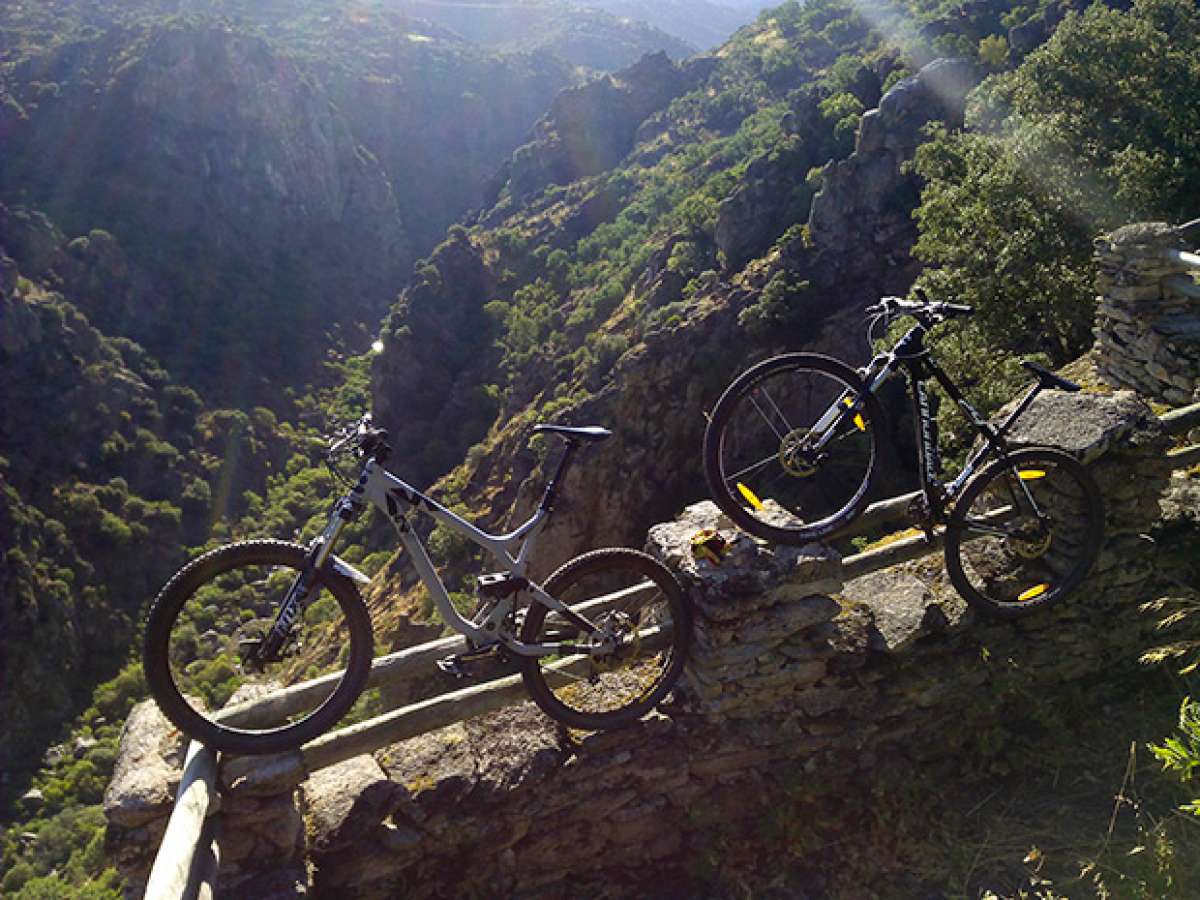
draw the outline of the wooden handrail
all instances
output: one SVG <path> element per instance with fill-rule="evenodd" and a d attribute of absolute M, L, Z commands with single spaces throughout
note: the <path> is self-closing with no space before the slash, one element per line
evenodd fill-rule
<path fill-rule="evenodd" d="M 180 898 L 200 891 L 200 885 L 215 880 L 215 865 L 194 866 L 216 792 L 217 753 L 192 740 L 188 747 L 173 810 L 149 876 L 144 897 L 148 900 L 160 900 Z M 215 883 L 209 886 L 210 893 L 215 894 Z"/>
<path fill-rule="evenodd" d="M 330 694 L 344 674 L 344 669 L 223 709 L 213 717 L 220 723 L 237 727 L 264 726 L 282 722 L 290 715 L 316 706 Z M 404 649 L 373 660 L 367 688 L 397 684 L 414 674 L 428 671 L 429 667 L 447 655 L 466 650 L 464 638 L 457 635 Z M 653 588 L 653 582 L 646 581 L 578 605 L 577 610 L 584 616 L 596 615 L 640 592 Z"/>
<path fill-rule="evenodd" d="M 1193 444 L 1185 447 L 1174 449 L 1168 452 L 1167 457 L 1171 464 L 1171 469 L 1177 469 L 1187 467 L 1200 462 L 1200 444 Z"/>
<path fill-rule="evenodd" d="M 1176 249 L 1168 249 L 1164 251 L 1164 256 L 1169 260 L 1193 269 L 1200 269 L 1200 255 Z"/>
<path fill-rule="evenodd" d="M 299 784 L 313 772 L 352 758 L 528 699 L 521 676 L 517 674 L 436 696 L 365 721 L 322 735 L 295 751 L 275 756 L 247 758 L 236 761 L 234 768 L 235 779 L 241 786 L 250 787 L 268 782 L 278 788 Z M 547 669 L 563 678 L 582 676 L 588 672 L 590 657 L 580 655 L 552 663 Z M 649 629 L 642 636 L 647 649 L 658 649 L 665 645 L 670 630 L 659 627 Z"/>
<path fill-rule="evenodd" d="M 1168 433 L 1179 434 L 1187 431 L 1191 428 L 1200 424 L 1200 403 L 1196 403 L 1170 410 L 1159 417 L 1160 422 Z"/>

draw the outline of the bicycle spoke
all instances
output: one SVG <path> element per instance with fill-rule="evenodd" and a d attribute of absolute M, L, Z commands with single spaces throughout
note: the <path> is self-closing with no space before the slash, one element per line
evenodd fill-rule
<path fill-rule="evenodd" d="M 771 463 L 778 461 L 778 453 L 769 456 L 733 474 L 726 477 L 726 482 L 730 484 L 736 484 L 736 482 L 747 474 Z"/>
<path fill-rule="evenodd" d="M 778 411 L 778 407 L 764 389 L 756 389 L 750 393 L 749 399 L 751 403 L 778 439 L 782 441 L 786 435 L 791 429 L 786 420 Z M 779 415 L 780 418 L 786 430 L 782 433 L 776 428 L 769 415 L 763 411 L 756 398 L 755 395 L 760 393 L 768 400 Z"/>

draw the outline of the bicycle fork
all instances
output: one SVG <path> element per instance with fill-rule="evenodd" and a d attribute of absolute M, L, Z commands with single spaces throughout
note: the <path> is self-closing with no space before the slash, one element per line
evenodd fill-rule
<path fill-rule="evenodd" d="M 247 642 L 241 654 L 243 665 L 252 670 L 261 671 L 265 663 L 281 662 L 295 623 L 311 601 L 316 589 L 316 575 L 330 559 L 333 547 L 342 530 L 355 514 L 357 507 L 351 498 L 345 497 L 338 502 L 325 529 L 311 544 L 304 568 L 293 581 L 277 610 L 271 627 L 261 640 Z M 343 565 L 338 567 L 356 581 L 368 580 L 351 567 Z"/>

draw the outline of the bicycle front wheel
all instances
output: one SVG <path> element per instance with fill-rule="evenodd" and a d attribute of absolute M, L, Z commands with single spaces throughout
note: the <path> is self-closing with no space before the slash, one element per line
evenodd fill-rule
<path fill-rule="evenodd" d="M 522 659 L 522 676 L 532 698 L 547 714 L 571 727 L 590 730 L 610 729 L 634 722 L 660 702 L 681 675 L 690 644 L 692 624 L 691 608 L 673 574 L 651 556 L 631 549 L 615 548 L 587 552 L 558 568 L 544 584 L 544 590 L 615 638 L 615 650 L 597 657 L 581 651 Z M 535 602 L 525 616 L 520 639 L 526 643 L 584 642 L 588 634 L 559 614 Z"/>
<path fill-rule="evenodd" d="M 825 538 L 855 518 L 865 505 L 876 465 L 877 434 L 882 418 L 880 407 L 854 370 L 837 360 L 816 354 L 794 353 L 771 358 L 749 369 L 730 384 L 715 406 L 704 437 L 704 468 L 713 499 L 735 524 L 755 536 L 785 544 L 800 544 Z"/>
<path fill-rule="evenodd" d="M 986 614 L 1010 619 L 1057 603 L 1079 587 L 1098 557 L 1103 535 L 1103 505 L 1099 488 L 1086 468 L 1067 452 L 1048 447 L 1021 449 L 989 464 L 971 479 L 949 517 L 945 537 L 946 570 L 955 589 L 973 606 Z"/>
<path fill-rule="evenodd" d="M 178 572 L 159 593 L 149 614 L 142 661 L 150 691 L 166 717 L 187 735 L 218 751 L 247 755 L 276 753 L 294 748 L 328 730 L 348 710 L 365 685 L 372 659 L 371 620 L 353 582 L 329 568 L 315 574 L 311 595 L 291 627 L 287 641 L 271 661 L 256 660 L 255 652 L 275 621 L 281 602 L 306 565 L 307 550 L 295 544 L 275 541 L 248 541 L 222 547 L 198 557 Z M 290 688 L 292 700 L 251 718 L 233 715 L 225 705 Z"/>

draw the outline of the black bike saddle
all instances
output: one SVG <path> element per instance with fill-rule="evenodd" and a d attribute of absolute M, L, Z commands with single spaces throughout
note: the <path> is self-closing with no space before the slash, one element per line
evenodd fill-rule
<path fill-rule="evenodd" d="M 598 442 L 609 438 L 612 434 L 611 430 L 598 426 L 591 426 L 575 427 L 547 424 L 540 424 L 533 427 L 533 432 L 544 432 L 557 434 L 568 440 L 576 440 L 586 442 Z"/>
<path fill-rule="evenodd" d="M 1058 376 L 1033 362 L 1022 360 L 1021 365 L 1035 375 L 1043 386 L 1048 388 L 1053 387 L 1069 392 L 1075 392 L 1081 389 L 1079 385 Z"/>

